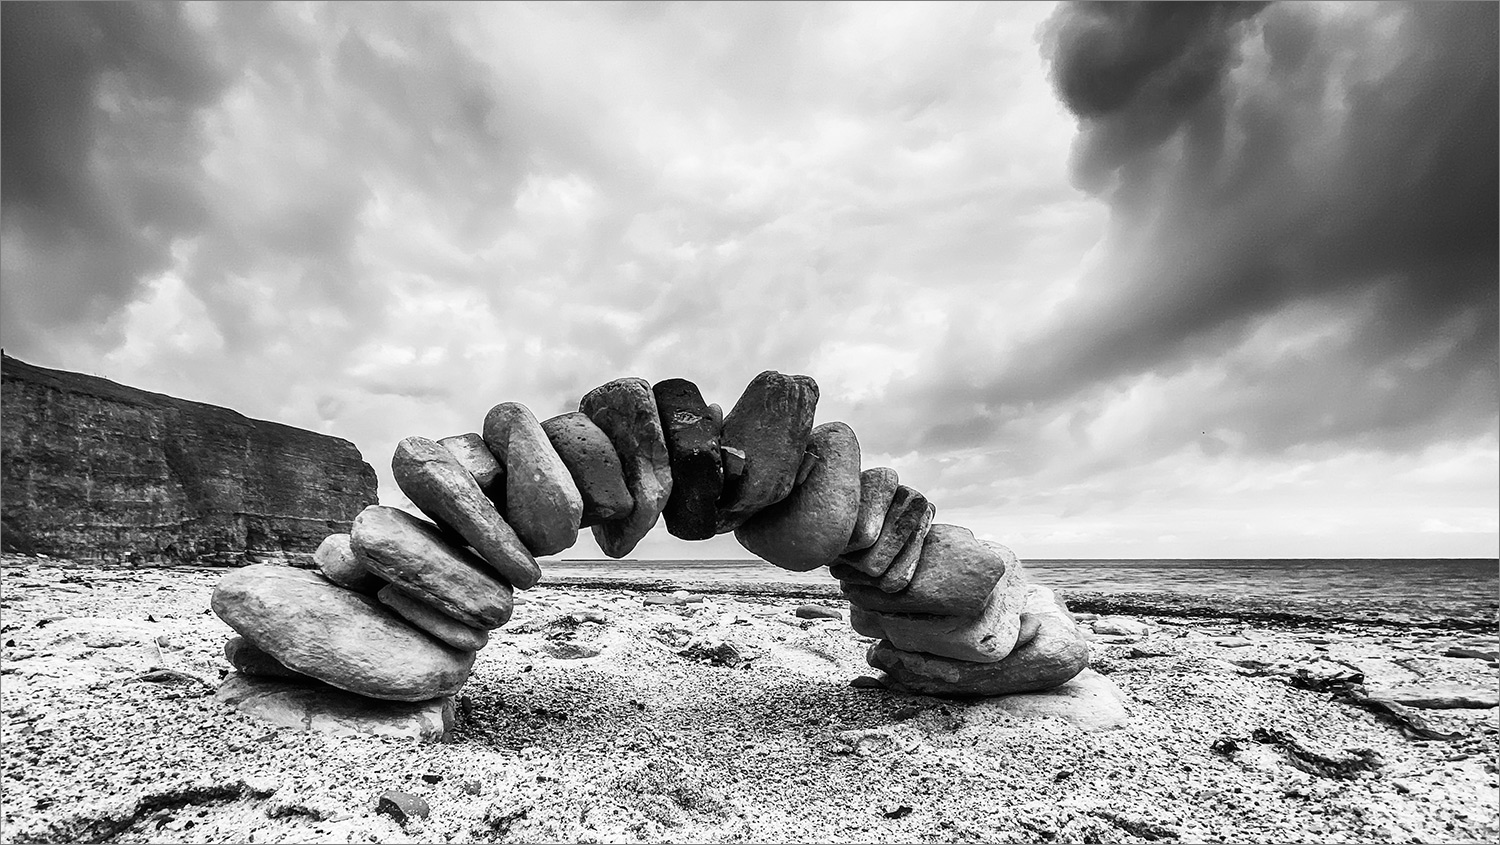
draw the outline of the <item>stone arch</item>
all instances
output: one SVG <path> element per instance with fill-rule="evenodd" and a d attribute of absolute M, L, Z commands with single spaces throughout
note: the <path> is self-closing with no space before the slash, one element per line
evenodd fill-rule
<path fill-rule="evenodd" d="M 934 522 L 937 507 L 886 467 L 863 469 L 855 431 L 842 421 L 813 425 L 819 389 L 811 377 L 766 371 L 755 377 L 727 414 L 685 380 L 616 379 L 585 394 L 577 410 L 540 421 L 523 404 L 507 402 L 492 407 L 479 431 L 434 440 L 411 436 L 398 443 L 391 465 L 399 488 L 431 522 L 395 508 L 373 504 L 356 517 L 349 533 L 329 535 L 315 554 L 319 574 L 264 563 L 224 575 L 214 590 L 212 609 L 240 635 L 225 651 L 244 674 L 303 674 L 369 698 L 415 702 L 454 694 L 468 678 L 477 651 L 510 619 L 515 590 L 529 589 L 543 578 L 536 559 L 569 549 L 586 526 L 609 557 L 624 558 L 660 519 L 674 536 L 694 541 L 730 532 L 750 551 L 773 565 L 800 572 L 828 566 L 849 602 L 853 629 L 877 640 L 865 657 L 896 688 L 937 695 L 998 695 L 1057 687 L 1086 668 L 1089 653 L 1064 604 L 1050 589 L 1032 582 L 1011 550 L 956 525 Z"/>

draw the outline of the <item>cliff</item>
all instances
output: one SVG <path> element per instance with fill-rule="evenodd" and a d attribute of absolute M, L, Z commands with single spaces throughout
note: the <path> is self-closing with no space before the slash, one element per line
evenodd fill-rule
<path fill-rule="evenodd" d="M 0 363 L 0 540 L 4 550 L 134 566 L 186 563 L 230 564 L 278 560 L 306 566 L 320 541 L 330 533 L 345 531 L 361 508 L 376 502 L 376 475 L 349 441 L 275 423 L 250 419 L 232 410 L 131 388 L 98 377 L 37 367 L 5 355 Z"/>

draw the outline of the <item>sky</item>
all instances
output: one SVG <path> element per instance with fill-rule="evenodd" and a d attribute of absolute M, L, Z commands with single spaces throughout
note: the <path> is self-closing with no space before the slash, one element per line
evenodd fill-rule
<path fill-rule="evenodd" d="M 378 472 L 383 503 L 405 505 L 388 464 L 400 438 L 476 432 L 494 403 L 522 401 L 541 419 L 574 409 L 585 392 L 617 377 L 688 378 L 727 410 L 760 370 L 810 374 L 821 387 L 817 421 L 845 420 L 859 435 L 864 467 L 889 466 L 937 506 L 937 521 L 963 525 L 1030 558 L 1495 557 L 1500 551 L 1500 418 L 1496 3 L 1137 4 L 967 3 L 5 3 L 1 6 L 0 341 L 7 354 L 350 439 Z M 658 526 L 631 557 L 748 557 L 730 535 L 688 544 Z M 562 558 L 602 557 L 588 532 Z"/>

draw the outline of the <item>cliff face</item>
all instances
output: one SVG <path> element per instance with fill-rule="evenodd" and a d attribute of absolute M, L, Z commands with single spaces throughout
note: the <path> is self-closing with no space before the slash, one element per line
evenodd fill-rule
<path fill-rule="evenodd" d="M 5 550 L 128 565 L 161 565 L 181 563 L 237 564 L 278 560 L 307 566 L 319 542 L 330 533 L 346 531 L 361 508 L 376 502 L 376 475 L 351 442 L 279 424 L 249 419 L 228 409 L 143 391 L 93 376 L 35 367 L 5 355 L 0 368 L 0 539 Z"/>

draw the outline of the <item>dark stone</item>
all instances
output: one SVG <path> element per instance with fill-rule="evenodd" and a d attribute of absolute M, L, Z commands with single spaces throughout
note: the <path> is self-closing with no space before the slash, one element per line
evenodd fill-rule
<path fill-rule="evenodd" d="M 352 531 L 352 545 L 367 567 L 410 596 L 473 628 L 488 630 L 500 627 L 509 620 L 513 606 L 511 588 L 470 551 L 447 542 L 434 526 L 398 509 L 379 505 L 369 507 L 356 518 Z"/>
<path fill-rule="evenodd" d="M 231 410 L 131 388 L 101 378 L 33 366 L 6 355 L 0 363 L 0 490 L 0 537 L 4 550 L 110 564 L 163 566 L 187 563 L 236 565 L 273 560 L 310 568 L 314 549 L 331 533 L 347 532 L 356 513 L 377 500 L 375 474 L 351 442 L 271 422 L 249 419 Z"/>
<path fill-rule="evenodd" d="M 376 812 L 389 816 L 404 825 L 409 818 L 428 818 L 431 809 L 424 799 L 399 790 L 390 789 L 381 793 L 377 801 Z"/>
<path fill-rule="evenodd" d="M 877 467 L 862 472 L 860 476 L 860 504 L 859 513 L 848 543 L 843 551 L 845 555 L 869 548 L 877 541 L 887 512 L 899 487 L 899 476 L 895 470 L 887 467 Z"/>
<path fill-rule="evenodd" d="M 805 481 L 794 488 L 790 495 L 753 515 L 735 531 L 736 538 L 746 549 L 779 567 L 794 571 L 808 571 L 835 561 L 847 542 L 858 514 L 860 497 L 860 448 L 853 430 L 844 422 L 829 422 L 814 428 L 808 449 L 815 459 Z"/>
<path fill-rule="evenodd" d="M 628 516 L 633 509 L 634 501 L 625 481 L 619 457 L 610 438 L 582 412 L 571 412 L 553 417 L 541 423 L 542 429 L 567 468 L 582 498 L 583 508 L 580 527 L 587 527 Z"/>
<path fill-rule="evenodd" d="M 804 604 L 795 609 L 795 615 L 800 618 L 809 619 L 831 619 L 840 620 L 844 618 L 842 612 L 836 609 L 814 604 Z"/>
<path fill-rule="evenodd" d="M 716 505 L 724 483 L 719 444 L 719 426 L 696 385 L 684 379 L 670 379 L 655 384 L 652 389 L 660 417 L 672 475 L 672 489 L 663 513 L 667 529 L 672 535 L 687 540 L 709 539 L 715 535 Z"/>
<path fill-rule="evenodd" d="M 225 643 L 224 654 L 229 663 L 240 673 L 261 677 L 317 683 L 312 677 L 287 667 L 243 637 L 234 635 Z"/>
<path fill-rule="evenodd" d="M 510 585 L 518 589 L 528 589 L 540 579 L 540 570 L 526 547 L 478 486 L 471 474 L 461 466 L 446 448 L 426 438 L 408 437 L 399 442 L 392 459 L 392 471 L 398 486 L 413 504 L 434 520 L 459 536 Z"/>
<path fill-rule="evenodd" d="M 623 557 L 630 552 L 657 522 L 671 492 L 673 481 L 661 421 L 649 383 L 639 378 L 621 378 L 596 388 L 585 395 L 580 402 L 580 411 L 589 417 L 609 438 L 619 457 L 625 481 L 634 501 L 633 510 L 625 518 L 593 526 L 592 531 L 602 551 L 613 559 Z"/>
<path fill-rule="evenodd" d="M 927 516 L 928 503 L 924 496 L 910 487 L 899 485 L 885 514 L 879 536 L 873 545 L 862 551 L 841 556 L 838 562 L 852 571 L 876 578 L 884 574 L 918 528 Z M 841 572 L 849 574 L 841 569 L 833 572 L 837 578 Z M 859 579 L 847 578 L 850 582 L 859 583 Z"/>
<path fill-rule="evenodd" d="M 557 554 L 575 544 L 583 507 L 582 499 L 569 471 L 531 411 L 520 403 L 508 402 L 495 405 L 485 417 L 483 435 L 486 445 L 504 467 L 506 476 L 504 518 L 531 553 L 538 556 Z"/>
<path fill-rule="evenodd" d="M 756 376 L 725 418 L 720 438 L 721 446 L 742 450 L 745 458 L 744 473 L 731 490 L 727 482 L 719 503 L 717 533 L 732 531 L 756 513 L 785 498 L 792 490 L 811 434 L 819 392 L 816 382 L 808 376 L 783 374 L 768 370 Z"/>

